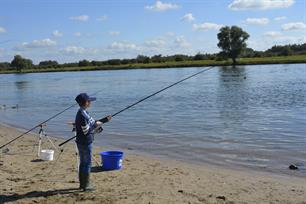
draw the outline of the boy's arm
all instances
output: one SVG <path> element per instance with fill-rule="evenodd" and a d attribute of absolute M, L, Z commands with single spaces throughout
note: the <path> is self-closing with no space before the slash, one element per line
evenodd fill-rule
<path fill-rule="evenodd" d="M 81 127 L 84 134 L 85 135 L 87 135 L 89 131 L 90 127 L 90 125 L 85 118 L 86 117 L 82 117 L 81 120 Z"/>

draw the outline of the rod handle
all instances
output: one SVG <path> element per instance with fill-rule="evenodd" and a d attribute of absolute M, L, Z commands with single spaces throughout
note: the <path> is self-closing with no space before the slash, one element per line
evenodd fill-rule
<path fill-rule="evenodd" d="M 72 137 L 69 139 L 63 142 L 58 145 L 60 147 L 73 139 L 77 137 L 75 136 L 73 137 Z"/>

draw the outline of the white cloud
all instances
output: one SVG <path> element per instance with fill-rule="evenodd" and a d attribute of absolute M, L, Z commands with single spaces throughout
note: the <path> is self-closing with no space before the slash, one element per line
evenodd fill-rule
<path fill-rule="evenodd" d="M 212 23 L 208 22 L 200 24 L 193 24 L 193 29 L 196 30 L 218 30 L 224 25 Z"/>
<path fill-rule="evenodd" d="M 185 54 L 189 54 L 194 52 L 194 51 L 190 42 L 183 36 L 176 36 L 176 35 L 172 33 L 169 36 L 167 32 L 165 34 L 155 38 L 146 40 L 145 42 L 139 45 L 137 45 L 137 49 L 127 51 L 127 53 L 143 54 L 145 55 L 152 56 L 158 54 L 167 55 L 180 53 Z"/>
<path fill-rule="evenodd" d="M 167 37 L 171 37 L 175 36 L 175 33 L 173 32 L 166 32 L 165 35 Z"/>
<path fill-rule="evenodd" d="M 59 37 L 63 36 L 63 33 L 62 33 L 57 30 L 56 30 L 54 31 L 53 31 L 52 35 L 55 37 Z"/>
<path fill-rule="evenodd" d="M 189 21 L 190 22 L 195 20 L 195 19 L 192 13 L 188 13 L 186 14 L 182 17 L 183 22 L 184 21 Z"/>
<path fill-rule="evenodd" d="M 135 50 L 139 49 L 137 45 L 126 41 L 122 41 L 124 42 L 114 42 L 110 45 L 107 47 L 110 49 L 120 51 L 126 51 Z"/>
<path fill-rule="evenodd" d="M 279 21 L 287 19 L 287 17 L 285 16 L 278 16 L 280 17 L 275 17 L 274 19 L 275 21 Z"/>
<path fill-rule="evenodd" d="M 280 36 L 277 32 L 276 34 L 277 35 L 273 34 L 274 36 L 272 37 L 270 37 L 266 36 L 266 38 L 262 38 L 258 39 L 259 38 L 252 39 L 248 41 L 248 46 L 256 50 L 265 50 L 270 48 L 275 45 L 280 45 L 297 44 L 306 43 L 306 41 L 305 36 L 288 36 L 281 34 Z"/>
<path fill-rule="evenodd" d="M 65 48 L 64 51 L 66 54 L 83 54 L 85 52 L 85 48 L 81 47 L 73 46 L 69 46 Z"/>
<path fill-rule="evenodd" d="M 74 36 L 79 37 L 82 35 L 81 32 L 76 32 L 75 31 Z"/>
<path fill-rule="evenodd" d="M 176 4 L 168 3 L 164 3 L 160 1 L 155 1 L 157 2 L 153 5 L 151 5 L 145 6 L 145 9 L 155 11 L 164 11 L 172 9 L 176 9 L 180 7 Z"/>
<path fill-rule="evenodd" d="M 48 47 L 56 45 L 56 41 L 50 40 L 52 39 L 47 38 L 47 39 L 38 40 L 34 40 L 31 42 L 26 42 L 22 43 L 22 47 L 27 48 L 41 48 Z"/>
<path fill-rule="evenodd" d="M 275 31 L 267 31 L 269 32 L 265 32 L 264 35 L 266 37 L 276 38 L 281 36 L 283 35 L 279 32 Z"/>
<path fill-rule="evenodd" d="M 278 37 L 273 39 L 275 40 L 271 41 L 275 43 L 274 44 L 282 45 L 291 44 L 297 44 L 304 43 L 304 37 L 302 36 L 282 36 Z"/>
<path fill-rule="evenodd" d="M 302 22 L 294 22 L 290 23 L 284 24 L 282 26 L 282 30 L 286 31 L 295 30 L 299 30 L 306 29 L 306 24 Z"/>
<path fill-rule="evenodd" d="M 234 0 L 228 7 L 232 10 L 251 10 L 249 9 L 255 10 L 257 9 L 261 10 L 274 9 L 281 8 L 285 8 L 289 7 L 294 4 L 294 0 Z"/>
<path fill-rule="evenodd" d="M 174 39 L 174 43 L 175 47 L 183 48 L 187 48 L 191 46 L 191 44 L 186 40 L 184 36 L 177 36 L 175 40 Z"/>
<path fill-rule="evenodd" d="M 265 33 L 264 32 L 264 37 L 266 37 L 267 38 L 263 40 L 266 40 L 265 43 L 275 45 L 295 44 L 305 43 L 306 41 L 306 36 L 295 36 L 285 35 L 279 32 L 275 31 L 269 31 Z"/>
<path fill-rule="evenodd" d="M 246 24 L 259 25 L 265 25 L 269 23 L 269 19 L 267 18 L 248 18 L 244 21 Z"/>
<path fill-rule="evenodd" d="M 6 29 L 2 27 L 0 27 L 0 33 L 5 33 L 6 31 Z"/>
<path fill-rule="evenodd" d="M 89 20 L 89 16 L 87 15 L 83 15 L 79 16 L 76 16 L 70 17 L 70 20 L 81 21 L 81 22 L 85 22 Z"/>
<path fill-rule="evenodd" d="M 175 33 L 171 32 L 167 32 L 163 34 L 163 35 L 155 37 L 156 38 L 146 40 L 140 47 L 139 45 L 140 50 L 145 54 L 150 55 L 154 55 L 158 53 L 161 54 L 165 54 L 170 53 L 174 46 L 173 45 L 175 38 L 176 40 Z M 174 47 L 177 48 L 177 47 L 178 46 Z"/>
<path fill-rule="evenodd" d="M 119 31 L 109 31 L 109 35 L 113 36 L 117 36 L 121 34 Z"/>
<path fill-rule="evenodd" d="M 146 47 L 153 48 L 159 48 L 163 47 L 166 43 L 163 39 L 159 38 L 157 39 L 149 40 L 144 43 Z"/>
<path fill-rule="evenodd" d="M 97 17 L 97 21 L 106 21 L 108 18 L 108 16 L 104 15 L 102 16 L 98 18 Z"/>
<path fill-rule="evenodd" d="M 90 54 L 95 54 L 99 51 L 97 49 L 93 48 L 86 48 L 78 46 L 67 46 L 67 47 L 62 50 L 61 50 L 64 54 L 71 55 Z"/>

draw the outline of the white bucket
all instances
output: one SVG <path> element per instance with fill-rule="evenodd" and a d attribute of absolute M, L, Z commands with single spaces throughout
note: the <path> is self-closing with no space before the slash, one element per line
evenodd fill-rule
<path fill-rule="evenodd" d="M 42 151 L 41 149 L 41 153 L 40 156 L 42 160 L 48 161 L 52 161 L 53 159 L 54 154 L 54 150 L 43 149 Z"/>

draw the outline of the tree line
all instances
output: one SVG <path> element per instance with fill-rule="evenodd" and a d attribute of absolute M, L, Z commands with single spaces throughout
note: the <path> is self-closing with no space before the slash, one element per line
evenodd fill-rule
<path fill-rule="evenodd" d="M 139 55 L 135 58 L 125 59 L 112 59 L 101 61 L 94 60 L 90 61 L 85 59 L 77 62 L 67 63 L 63 63 L 61 64 L 54 60 L 48 60 L 42 61 L 35 65 L 33 64 L 32 60 L 24 58 L 19 55 L 14 56 L 14 59 L 10 62 L 0 62 L 0 70 L 7 70 L 14 69 L 18 71 L 22 69 L 31 69 L 36 68 L 40 69 L 51 68 L 80 67 L 95 66 L 95 67 L 102 66 L 114 66 L 118 65 L 141 64 L 158 63 L 186 61 L 208 60 L 221 61 L 231 59 L 235 65 L 238 57 L 244 58 L 265 57 L 281 56 L 300 55 L 306 54 L 306 43 L 302 44 L 283 45 L 276 45 L 264 51 L 257 51 L 246 47 L 246 41 L 249 37 L 249 34 L 237 26 L 226 26 L 221 28 L 217 36 L 219 40 L 218 46 L 222 51 L 218 53 L 211 54 L 207 53 L 198 53 L 194 55 L 174 54 L 176 55 L 163 56 L 160 54 L 152 56 Z"/>

